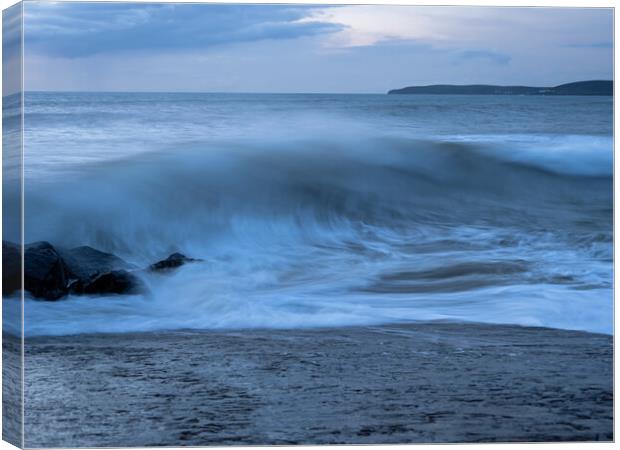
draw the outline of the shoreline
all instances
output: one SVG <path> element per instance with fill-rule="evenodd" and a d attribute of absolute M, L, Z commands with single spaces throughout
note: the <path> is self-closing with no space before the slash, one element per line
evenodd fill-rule
<path fill-rule="evenodd" d="M 187 334 L 218 334 L 241 333 L 246 334 L 276 332 L 325 332 L 394 327 L 427 327 L 435 325 L 459 326 L 502 327 L 575 333 L 581 333 L 590 335 L 614 338 L 614 330 L 607 332 L 570 328 L 563 328 L 541 325 L 531 325 L 515 323 L 481 322 L 455 318 L 451 319 L 442 318 L 430 320 L 403 320 L 399 321 L 355 324 L 292 326 L 288 327 L 276 326 L 232 327 L 208 328 L 170 328 L 116 331 L 72 332 L 64 334 L 24 334 L 25 340 L 31 340 L 65 338 L 84 336 L 102 337 L 107 336 L 130 336 L 172 334 L 180 333 Z M 4 329 L 2 334 L 12 339 L 21 337 Z"/>
<path fill-rule="evenodd" d="M 284 332 L 323 331 L 327 332 L 377 328 L 425 326 L 440 325 L 496 327 L 504 327 L 577 333 L 613 338 L 614 334 L 613 329 L 610 333 L 605 332 L 580 329 L 560 328 L 541 325 L 528 325 L 513 323 L 480 322 L 457 319 L 437 319 L 433 320 L 412 320 L 393 322 L 384 322 L 361 324 L 350 324 L 327 326 L 323 325 L 293 326 L 289 327 L 273 326 L 238 327 L 204 328 L 168 328 L 141 330 L 81 332 L 75 332 L 63 334 L 24 334 L 25 340 L 31 340 L 65 338 L 84 336 L 102 337 L 109 336 L 130 336 L 172 334 L 180 333 L 185 334 L 218 334 L 267 332 L 271 331 L 278 332 Z M 2 334 L 10 339 L 20 338 L 21 336 L 4 329 Z"/>
<path fill-rule="evenodd" d="M 254 327 L 206 328 L 168 328 L 148 330 L 130 331 L 90 332 L 81 332 L 62 334 L 44 334 L 24 335 L 25 340 L 40 340 L 86 336 L 99 337 L 114 336 L 118 337 L 127 336 L 189 334 L 233 334 L 238 333 L 249 334 L 257 332 L 290 332 L 290 333 L 307 331 L 324 332 L 382 328 L 399 327 L 407 327 L 441 325 L 463 326 L 502 327 L 575 333 L 613 338 L 614 332 L 609 333 L 577 329 L 557 328 L 546 326 L 523 325 L 514 323 L 499 323 L 438 319 L 436 320 L 416 320 L 397 322 L 384 322 L 373 324 L 359 324 L 331 326 L 309 326 L 287 327 L 260 326 Z M 8 335 L 12 339 L 21 337 L 5 330 L 3 335 Z"/>
<path fill-rule="evenodd" d="M 82 335 L 26 338 L 26 447 L 64 447 L 216 445 L 427 443 L 474 442 L 590 441 L 613 440 L 613 336 L 585 332 L 503 325 L 425 322 L 410 324 L 333 328 L 185 331 Z M 5 349 L 17 340 L 5 337 Z"/>

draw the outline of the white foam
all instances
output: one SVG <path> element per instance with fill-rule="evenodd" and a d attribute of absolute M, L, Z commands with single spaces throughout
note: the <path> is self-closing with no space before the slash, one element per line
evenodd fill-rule
<path fill-rule="evenodd" d="M 559 135 L 541 134 L 535 135 L 519 134 L 509 135 L 479 135 L 457 136 L 453 137 L 454 141 L 476 143 L 481 145 L 481 150 L 489 154 L 504 160 L 516 162 L 540 168 L 561 174 L 593 176 L 611 176 L 613 172 L 613 137 L 605 135 Z"/>

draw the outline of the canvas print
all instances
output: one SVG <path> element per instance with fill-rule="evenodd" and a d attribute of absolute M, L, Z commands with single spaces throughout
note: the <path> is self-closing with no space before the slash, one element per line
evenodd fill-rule
<path fill-rule="evenodd" d="M 387 5 L 239 4 L 25 1 L 3 11 L 3 440 L 25 448 L 592 441 L 613 441 L 613 9 Z"/>

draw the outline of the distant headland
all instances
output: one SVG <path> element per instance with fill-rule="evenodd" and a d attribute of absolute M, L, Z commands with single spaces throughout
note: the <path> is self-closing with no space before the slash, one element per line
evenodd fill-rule
<path fill-rule="evenodd" d="M 451 95 L 557 95 L 566 96 L 570 95 L 607 96 L 613 96 L 613 81 L 609 80 L 592 80 L 588 81 L 582 81 L 564 84 L 553 87 L 507 86 L 489 85 L 444 85 L 412 86 L 399 89 L 390 90 L 387 94 L 428 94 Z"/>

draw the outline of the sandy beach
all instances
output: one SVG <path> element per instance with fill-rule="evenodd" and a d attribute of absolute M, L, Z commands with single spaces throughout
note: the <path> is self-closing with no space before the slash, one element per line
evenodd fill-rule
<path fill-rule="evenodd" d="M 494 441 L 608 441 L 613 439 L 612 336 L 541 328 L 472 324 L 428 323 L 418 324 L 327 329 L 211 331 L 187 331 L 129 334 L 103 334 L 26 338 L 26 419 L 26 447 L 65 447 L 296 444 L 467 442 Z M 5 334 L 5 351 L 17 343 Z"/>

